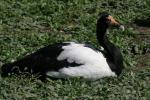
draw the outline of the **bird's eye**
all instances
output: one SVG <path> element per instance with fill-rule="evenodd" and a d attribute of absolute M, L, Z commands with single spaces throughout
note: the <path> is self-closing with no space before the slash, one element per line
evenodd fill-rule
<path fill-rule="evenodd" d="M 108 19 L 107 17 L 106 22 L 106 23 L 110 24 L 111 23 L 111 19 Z"/>

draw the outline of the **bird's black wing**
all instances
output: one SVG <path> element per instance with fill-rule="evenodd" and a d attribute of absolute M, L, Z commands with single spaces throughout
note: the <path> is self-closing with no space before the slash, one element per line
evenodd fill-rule
<path fill-rule="evenodd" d="M 2 67 L 2 71 L 3 75 L 7 75 L 8 73 L 19 72 L 15 70 L 17 69 L 16 68 L 20 70 L 18 71 L 24 72 L 24 71 L 35 73 L 39 73 L 43 75 L 48 71 L 57 71 L 62 68 L 65 67 L 70 66 L 74 67 L 72 66 L 78 66 L 82 64 L 78 64 L 74 62 L 71 63 L 67 62 L 67 60 L 58 61 L 57 58 L 62 51 L 63 51 L 62 47 L 70 44 L 68 43 L 56 43 L 58 44 L 50 45 L 49 45 L 40 49 L 33 53 L 24 57 L 23 58 L 16 61 L 12 63 L 3 65 Z"/>

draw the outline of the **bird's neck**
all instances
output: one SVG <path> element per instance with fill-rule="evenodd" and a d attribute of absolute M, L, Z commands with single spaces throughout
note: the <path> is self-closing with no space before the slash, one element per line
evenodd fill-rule
<path fill-rule="evenodd" d="M 120 74 L 123 67 L 123 60 L 120 50 L 113 44 L 109 41 L 106 33 L 108 28 L 107 26 L 101 25 L 100 27 L 100 24 L 97 28 L 97 38 L 99 43 L 104 49 L 106 53 L 107 57 L 107 59 L 111 61 L 116 67 L 111 69 L 116 72 L 116 74 L 120 75 L 118 74 Z M 99 27 L 101 28 L 98 28 Z"/>
<path fill-rule="evenodd" d="M 114 54 L 113 50 L 117 49 L 116 48 L 115 45 L 112 44 L 108 39 L 107 34 L 106 36 L 107 28 L 108 27 L 103 27 L 105 28 L 101 27 L 101 29 L 98 29 L 97 32 L 97 39 L 99 43 L 104 49 L 106 52 L 108 56 L 109 54 L 109 60 L 110 58 L 113 62 L 114 58 L 113 60 L 114 56 L 113 58 Z"/>

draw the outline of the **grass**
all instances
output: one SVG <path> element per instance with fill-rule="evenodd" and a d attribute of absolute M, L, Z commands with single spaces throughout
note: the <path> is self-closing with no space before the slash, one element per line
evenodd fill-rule
<path fill-rule="evenodd" d="M 141 0 L 96 0 L 98 1 L 90 0 L 56 0 L 36 0 L 38 1 L 30 0 L 1 0 L 0 7 L 0 65 L 20 58 L 44 46 L 58 42 L 73 40 L 81 42 L 88 42 L 95 46 L 95 47 L 99 46 L 96 40 L 95 34 L 96 22 L 99 12 L 105 11 L 109 12 L 122 23 L 127 25 L 133 23 L 135 19 L 140 19 L 147 18 L 149 9 L 147 5 Z M 123 32 L 116 30 L 111 30 L 109 37 L 122 51 L 124 58 L 125 69 L 122 75 L 117 78 L 104 78 L 94 82 L 86 81 L 82 79 L 76 78 L 64 81 L 60 80 L 54 80 L 48 79 L 48 83 L 43 83 L 34 75 L 29 75 L 13 76 L 5 78 L 0 78 L 0 99 L 15 100 L 21 100 L 25 99 L 30 100 L 38 100 L 61 99 L 85 99 L 98 100 L 102 99 L 115 100 L 127 100 L 131 99 L 140 100 L 148 100 L 150 97 L 150 70 L 149 65 L 150 67 L 149 53 L 142 54 L 144 48 L 149 49 L 150 45 L 148 42 L 140 40 L 140 37 L 138 38 L 139 33 L 130 27 Z"/>

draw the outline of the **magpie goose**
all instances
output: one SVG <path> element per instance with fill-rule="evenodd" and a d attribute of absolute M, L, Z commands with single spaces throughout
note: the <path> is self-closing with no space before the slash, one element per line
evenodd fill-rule
<path fill-rule="evenodd" d="M 80 77 L 91 80 L 96 80 L 102 78 L 102 77 L 117 76 L 122 73 L 123 65 L 123 59 L 120 50 L 113 44 L 108 40 L 107 35 L 107 29 L 111 26 L 117 27 L 123 29 L 124 31 L 124 27 L 109 14 L 107 13 L 102 13 L 97 21 L 97 26 L 96 30 L 97 34 L 97 39 L 99 43 L 104 49 L 103 51 L 96 49 L 95 49 L 91 46 L 87 44 L 74 42 L 69 42 L 59 43 L 51 45 L 45 46 L 47 47 L 42 48 L 31 54 L 24 57 L 23 58 L 11 63 L 5 64 L 3 65 L 1 69 L 2 73 L 2 76 L 7 76 L 12 74 L 13 73 L 19 74 L 21 72 L 28 72 L 32 74 L 36 74 L 40 75 L 42 80 L 45 80 L 46 77 L 55 78 L 65 78 L 76 77 Z"/>

